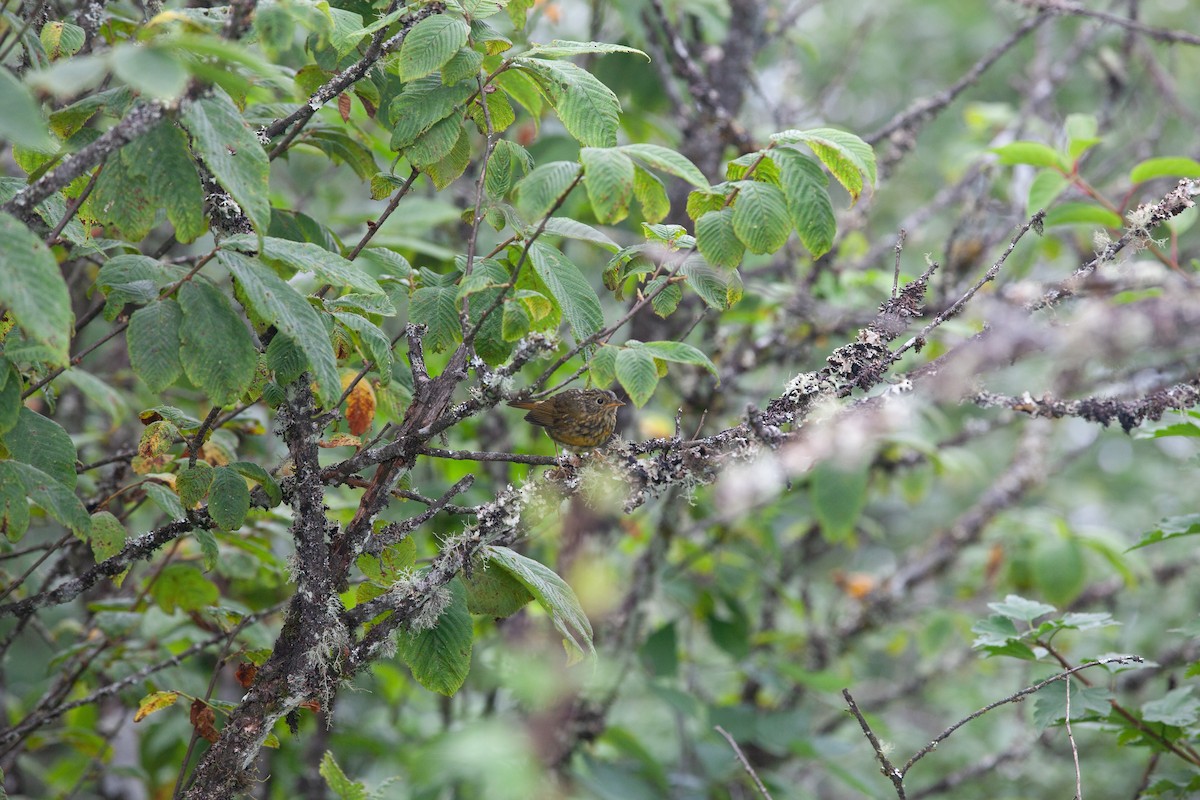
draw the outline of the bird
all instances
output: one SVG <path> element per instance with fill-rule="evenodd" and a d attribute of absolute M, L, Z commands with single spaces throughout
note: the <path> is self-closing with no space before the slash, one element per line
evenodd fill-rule
<path fill-rule="evenodd" d="M 536 401 L 512 401 L 507 405 L 529 411 L 523 419 L 544 429 L 554 442 L 573 448 L 595 448 L 604 444 L 612 437 L 616 424 L 617 409 L 625 404 L 613 391 L 596 389 L 568 389 L 545 399 Z"/>

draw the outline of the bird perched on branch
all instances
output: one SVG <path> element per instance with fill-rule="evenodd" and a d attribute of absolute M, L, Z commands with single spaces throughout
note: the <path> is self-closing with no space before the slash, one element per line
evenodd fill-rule
<path fill-rule="evenodd" d="M 525 421 L 543 427 L 554 442 L 573 448 L 591 448 L 601 446 L 612 437 L 616 424 L 617 408 L 626 404 L 611 391 L 595 389 L 569 389 L 539 401 L 510 401 L 509 406 L 527 410 Z"/>

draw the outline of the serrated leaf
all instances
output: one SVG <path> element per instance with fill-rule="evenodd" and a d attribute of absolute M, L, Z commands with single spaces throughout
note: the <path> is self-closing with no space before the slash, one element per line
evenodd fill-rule
<path fill-rule="evenodd" d="M 209 492 L 208 511 L 213 520 L 222 530 L 231 531 L 238 529 L 243 525 L 250 506 L 250 493 L 242 476 L 232 466 L 222 466 L 214 469 Z"/>
<path fill-rule="evenodd" d="M 641 349 L 624 348 L 617 353 L 615 361 L 615 374 L 617 379 L 633 401 L 636 406 L 640 408 L 652 397 L 658 382 L 659 376 L 654 357 Z"/>
<path fill-rule="evenodd" d="M 488 545 L 484 547 L 483 557 L 490 567 L 498 567 L 522 583 L 550 616 L 568 648 L 575 650 L 582 656 L 594 654 L 591 626 L 575 594 L 568 584 L 549 567 L 507 548 Z"/>
<path fill-rule="evenodd" d="M 171 520 L 181 520 L 186 518 L 186 511 L 183 507 L 177 494 L 166 486 L 154 480 L 148 480 L 143 487 L 151 501 Z"/>
<path fill-rule="evenodd" d="M 285 266 L 298 272 L 312 272 L 325 282 L 337 288 L 347 288 L 360 293 L 374 295 L 385 295 L 384 291 L 377 281 L 358 266 L 339 255 L 315 243 L 294 241 L 268 236 L 262 238 L 261 251 L 256 237 L 245 235 L 237 235 L 222 239 L 222 248 L 236 250 L 249 254 L 259 253 L 259 257 L 269 263 Z M 366 256 L 379 248 L 374 248 L 362 254 Z"/>
<path fill-rule="evenodd" d="M 572 63 L 522 58 L 517 58 L 515 65 L 532 73 L 551 100 L 559 117 L 569 134 L 583 145 L 597 147 L 612 147 L 616 145 L 616 133 L 619 121 L 620 104 L 615 94 L 592 74 Z"/>
<path fill-rule="evenodd" d="M 29 507 L 23 483 L 16 462 L 0 460 L 0 531 L 10 543 L 18 542 L 24 535 L 28 528 L 30 519 Z"/>
<path fill-rule="evenodd" d="M 618 350 L 614 347 L 605 346 L 597 348 L 588 362 L 590 379 L 593 385 L 599 388 L 608 388 L 616 378 L 615 366 Z"/>
<path fill-rule="evenodd" d="M 526 57 L 551 58 L 559 58 L 577 55 L 623 53 L 640 55 L 650 62 L 650 57 L 642 51 L 631 47 L 615 44 L 599 42 L 585 42 L 554 39 L 549 44 L 535 44 L 522 55 Z"/>
<path fill-rule="evenodd" d="M 26 407 L 21 407 L 15 426 L 5 433 L 2 440 L 9 456 L 19 462 L 33 466 L 69 489 L 75 488 L 77 477 L 75 466 L 77 456 L 75 446 L 66 430 L 56 422 Z"/>
<path fill-rule="evenodd" d="M 269 225 L 271 213 L 268 191 L 269 164 L 266 153 L 234 104 L 222 90 L 218 88 L 211 95 L 187 104 L 181 118 L 185 128 L 191 133 L 194 148 L 218 182 L 237 202 L 258 233 L 265 233 Z"/>
<path fill-rule="evenodd" d="M 1192 696 L 1193 687 L 1187 686 L 1171 690 L 1160 699 L 1144 703 L 1141 708 L 1143 719 L 1148 722 L 1159 723 L 1184 728 L 1192 727 L 1200 717 L 1200 700 Z"/>
<path fill-rule="evenodd" d="M 335 319 L 355 333 L 361 343 L 364 356 L 371 360 L 379 374 L 381 384 L 386 386 L 390 380 L 393 359 L 390 340 L 377 325 L 361 316 L 343 312 L 334 312 Z"/>
<path fill-rule="evenodd" d="M 876 162 L 874 153 L 870 146 L 860 138 L 847 132 L 829 128 L 822 128 L 805 131 L 791 130 L 772 135 L 772 141 L 792 144 L 804 142 L 854 199 L 858 198 L 864 185 L 873 186 L 876 180 Z"/>
<path fill-rule="evenodd" d="M 633 157 L 653 169 L 679 177 L 699 189 L 709 189 L 709 183 L 701 171 L 689 159 L 672 149 L 652 144 L 634 143 L 621 146 L 617 149 L 624 153 Z"/>
<path fill-rule="evenodd" d="M 436 163 L 450 154 L 463 132 L 462 120 L 453 114 L 436 123 L 427 131 L 423 133 L 408 147 L 403 150 L 404 154 L 414 166 L 423 167 Z"/>
<path fill-rule="evenodd" d="M 1143 534 L 1142 539 L 1136 544 L 1129 548 L 1126 552 L 1171 539 L 1200 534 L 1200 514 L 1192 514 L 1162 519 L 1156 528 Z"/>
<path fill-rule="evenodd" d="M 137 723 L 154 713 L 175 704 L 180 696 L 178 692 L 168 691 L 154 691 L 142 698 L 139 702 L 138 709 L 135 713 L 133 721 Z"/>
<path fill-rule="evenodd" d="M 91 515 L 87 536 L 95 562 L 99 563 L 118 554 L 124 547 L 127 535 L 127 531 L 122 524 L 114 515 L 107 511 L 99 511 Z"/>
<path fill-rule="evenodd" d="M 714 364 L 704 353 L 694 346 L 681 342 L 668 341 L 638 342 L 634 340 L 626 341 L 626 347 L 640 350 L 649 354 L 655 358 L 676 363 L 690 364 L 702 367 L 719 379 L 719 374 Z"/>
<path fill-rule="evenodd" d="M 436 189 L 440 190 L 445 188 L 464 173 L 471 159 L 470 137 L 465 127 L 460 125 L 457 138 L 448 153 L 435 163 L 428 164 L 424 166 L 425 171 L 432 181 Z M 407 153 L 411 158 L 414 147 Z M 414 159 L 413 164 L 419 163 Z"/>
<path fill-rule="evenodd" d="M 1003 602 L 989 603 L 988 607 L 997 613 L 1011 619 L 1031 623 L 1038 617 L 1051 613 L 1056 610 L 1054 606 L 1027 599 L 1015 594 L 1008 594 Z"/>
<path fill-rule="evenodd" d="M 690 287 L 711 307 L 718 310 L 725 310 L 730 304 L 729 290 L 731 273 L 714 268 L 701 257 L 694 256 L 686 259 L 680 268 L 680 272 L 686 279 Z"/>
<path fill-rule="evenodd" d="M 780 177 L 792 223 L 805 247 L 817 259 L 831 250 L 836 232 L 836 221 L 828 191 L 828 178 L 817 162 L 789 148 L 782 148 L 771 152 L 780 167 Z"/>
<path fill-rule="evenodd" d="M 13 216 L 0 212 L 0 307 L 6 308 L 29 338 L 48 349 L 54 366 L 65 366 L 69 357 L 69 349 L 74 318 L 67 289 L 54 256 L 42 241 Z M 0 75 L 8 72 L 0 68 Z"/>
<path fill-rule="evenodd" d="M 398 653 L 411 669 L 414 677 L 425 688 L 447 696 L 453 696 L 463 684 L 470 669 L 473 634 L 471 617 L 467 608 L 466 591 L 460 579 L 456 578 L 446 586 L 452 597 L 432 628 L 418 631 L 402 631 L 398 636 Z"/>
<path fill-rule="evenodd" d="M 610 236 L 591 226 L 566 217 L 550 217 L 545 222 L 543 234 L 556 235 L 596 244 L 608 251 L 614 253 L 621 248 Z"/>
<path fill-rule="evenodd" d="M 441 79 L 444 85 L 452 85 L 470 77 L 477 75 L 483 63 L 484 55 L 471 47 L 463 47 L 448 61 L 443 65 L 441 72 Z"/>
<path fill-rule="evenodd" d="M 1070 716 L 1072 720 L 1096 716 L 1106 717 L 1112 710 L 1111 703 L 1112 693 L 1105 687 L 1082 687 L 1069 679 L 1052 683 L 1037 693 L 1034 705 L 1033 720 L 1035 727 L 1041 730 L 1066 717 L 1067 707 L 1067 692 L 1070 691 Z"/>
<path fill-rule="evenodd" d="M 402 43 L 397 62 L 397 70 L 401 81 L 409 82 L 430 75 L 440 69 L 466 44 L 470 29 L 464 20 L 443 13 L 424 18 L 409 30 Z"/>
<path fill-rule="evenodd" d="M 533 170 L 515 185 L 514 190 L 517 203 L 523 214 L 530 219 L 540 219 L 549 212 L 580 174 L 582 166 L 575 162 L 558 161 L 540 165 Z"/>
<path fill-rule="evenodd" d="M 271 270 L 253 258 L 235 252 L 220 250 L 216 258 L 234 277 L 254 311 L 288 337 L 304 352 L 318 386 L 318 396 L 327 407 L 340 396 L 340 382 L 336 365 L 336 359 L 327 331 L 318 311 L 295 289 Z"/>
<path fill-rule="evenodd" d="M 325 780 L 330 789 L 339 800 L 368 800 L 371 796 L 361 782 L 350 780 L 345 774 L 335 760 L 331 751 L 326 751 L 323 756 L 319 767 L 319 773 Z"/>
<path fill-rule="evenodd" d="M 275 479 L 268 471 L 261 466 L 252 462 L 238 461 L 227 465 L 244 477 L 254 481 L 260 485 L 272 506 L 279 505 L 282 501 L 282 491 Z"/>
<path fill-rule="evenodd" d="M 147 385 L 152 392 L 159 393 L 171 385 L 182 375 L 183 369 L 180 359 L 180 327 L 183 317 L 182 311 L 177 302 L 168 298 L 139 309 L 131 316 L 126 334 L 130 365 L 134 371 Z"/>
<path fill-rule="evenodd" d="M 73 55 L 81 49 L 85 42 L 85 31 L 77 25 L 68 22 L 58 21 L 51 21 L 42 27 L 39 37 L 47 56 L 53 61 L 63 57 Z"/>
<path fill-rule="evenodd" d="M 415 291 L 410 300 L 410 318 L 419 321 L 428 327 L 424 340 L 425 347 L 434 352 L 441 352 L 461 340 L 462 333 L 455 299 L 457 292 L 455 287 L 427 286 Z"/>
<path fill-rule="evenodd" d="M 245 324 L 235 312 L 225 295 L 204 280 L 192 280 L 180 286 L 178 298 L 183 314 L 180 336 L 180 359 L 188 379 L 218 405 L 233 404 L 247 389 L 253 380 L 257 363 L 257 353 Z"/>
<path fill-rule="evenodd" d="M 188 508 L 193 508 L 207 497 L 213 478 L 213 467 L 204 461 L 198 461 L 192 466 L 181 469 L 177 475 L 176 487 L 183 505 Z"/>
<path fill-rule="evenodd" d="M 652 297 L 651 303 L 654 313 L 664 318 L 675 312 L 682 297 L 682 291 L 678 284 L 670 283 L 659 291 L 659 287 L 668 281 L 667 276 L 659 276 L 646 285 L 645 294 Z"/>
<path fill-rule="evenodd" d="M 760 182 L 742 182 L 732 210 L 733 228 L 737 236 L 753 254 L 774 253 L 785 244 L 790 233 L 791 227 L 786 198 L 782 191 L 774 185 Z"/>
<path fill-rule="evenodd" d="M 648 171 L 639 166 L 635 168 L 633 192 L 642 210 L 643 217 L 647 223 L 657 223 L 666 218 L 670 210 L 670 202 L 663 184 L 658 178 Z"/>
<path fill-rule="evenodd" d="M 702 255 L 713 264 L 733 268 L 740 264 L 745 252 L 745 245 L 735 232 L 734 221 L 734 209 L 724 208 L 718 211 L 707 212 L 696 221 L 695 225 L 698 247 Z"/>
<path fill-rule="evenodd" d="M 601 224 L 615 224 L 627 216 L 630 202 L 633 196 L 635 168 L 631 159 L 617 150 L 591 147 L 584 147 L 579 154 L 584 170 L 584 184 L 596 218 Z"/>
<path fill-rule="evenodd" d="M 15 474 L 16 482 L 24 491 L 24 495 L 62 525 L 70 529 L 78 535 L 86 534 L 90 520 L 87 510 L 73 492 L 71 488 L 35 466 L 17 461 L 7 461 L 0 464 L 10 476 Z M 24 520 L 28 525 L 28 513 L 26 510 Z M 8 512 L 11 518 L 13 514 L 11 507 Z M 26 502 L 22 496 L 21 503 Z"/>
<path fill-rule="evenodd" d="M 558 250 L 541 242 L 534 242 L 529 249 L 529 257 L 538 275 L 558 303 L 577 341 L 582 341 L 603 328 L 604 319 L 598 296 L 590 284 L 577 267 Z"/>
<path fill-rule="evenodd" d="M 407 84 L 390 106 L 390 115 L 393 126 L 392 130 L 391 147 L 396 150 L 401 150 L 413 144 L 417 138 L 441 121 L 451 116 L 467 99 L 474 91 L 474 82 L 466 81 L 450 86 L 444 86 L 438 77 L 427 77 Z"/>
<path fill-rule="evenodd" d="M 467 594 L 468 610 L 473 614 L 483 615 L 495 618 L 507 618 L 518 611 L 534 599 L 532 593 L 519 581 L 509 573 L 501 569 L 489 569 L 485 568 L 474 569 L 468 577 L 464 577 Z"/>

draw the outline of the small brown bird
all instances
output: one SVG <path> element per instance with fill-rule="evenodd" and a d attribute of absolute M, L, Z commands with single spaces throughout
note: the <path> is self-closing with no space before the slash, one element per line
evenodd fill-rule
<path fill-rule="evenodd" d="M 542 400 L 509 402 L 510 406 L 528 410 L 524 420 L 536 425 L 543 427 L 552 440 L 569 447 L 580 448 L 599 447 L 608 441 L 614 432 L 618 407 L 625 405 L 612 391 L 595 389 L 569 389 Z"/>

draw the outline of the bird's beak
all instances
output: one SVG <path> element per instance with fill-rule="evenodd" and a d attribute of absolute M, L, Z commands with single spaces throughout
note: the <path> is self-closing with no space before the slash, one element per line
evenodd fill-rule
<path fill-rule="evenodd" d="M 604 405 L 607 408 L 611 408 L 620 407 L 626 405 L 623 401 L 617 400 Z"/>

